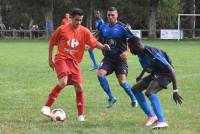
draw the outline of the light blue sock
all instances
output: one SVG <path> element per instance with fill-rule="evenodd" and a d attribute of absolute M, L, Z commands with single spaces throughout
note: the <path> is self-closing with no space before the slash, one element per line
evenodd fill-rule
<path fill-rule="evenodd" d="M 99 80 L 101 86 L 106 93 L 109 97 L 109 99 L 112 99 L 113 97 L 112 92 L 110 88 L 107 80 L 105 76 L 98 76 L 98 80 Z"/>
<path fill-rule="evenodd" d="M 121 86 L 129 96 L 132 102 L 135 101 L 136 101 L 136 99 L 132 91 L 131 92 L 131 87 L 129 83 L 128 82 L 124 82 L 126 83 L 121 84 Z"/>
<path fill-rule="evenodd" d="M 147 116 L 153 116 L 154 114 L 148 104 L 148 102 L 147 102 L 145 97 L 143 93 L 141 92 L 134 92 L 134 94 L 141 108 Z M 132 90 L 133 92 L 133 89 Z"/>
<path fill-rule="evenodd" d="M 90 58 L 92 61 L 94 66 L 98 66 L 97 61 L 96 63 L 95 57 L 93 51 L 89 50 L 88 49 L 90 57 Z"/>
<path fill-rule="evenodd" d="M 151 94 L 149 97 L 149 99 L 151 102 L 153 109 L 155 113 L 158 118 L 159 121 L 162 122 L 164 121 L 164 116 L 161 105 L 160 101 L 158 97 L 158 96 L 155 95 L 157 94 Z"/>

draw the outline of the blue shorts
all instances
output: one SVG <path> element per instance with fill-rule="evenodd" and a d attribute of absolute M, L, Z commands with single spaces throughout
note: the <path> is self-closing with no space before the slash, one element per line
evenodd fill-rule
<path fill-rule="evenodd" d="M 104 58 L 101 63 L 99 69 L 103 69 L 107 71 L 107 74 L 106 75 L 112 74 L 114 71 L 116 75 L 123 74 L 125 74 L 127 77 L 128 73 L 128 66 L 126 61 L 122 60 L 112 60 L 108 58 Z"/>

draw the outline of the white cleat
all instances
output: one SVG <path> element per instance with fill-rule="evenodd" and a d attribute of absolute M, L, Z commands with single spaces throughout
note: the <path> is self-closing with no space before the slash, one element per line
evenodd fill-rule
<path fill-rule="evenodd" d="M 85 116 L 83 115 L 79 115 L 78 117 L 78 121 L 82 122 L 85 121 Z"/>
<path fill-rule="evenodd" d="M 147 127 L 153 125 L 158 119 L 156 115 L 152 116 L 147 117 L 147 119 L 145 123 L 145 124 Z"/>
<path fill-rule="evenodd" d="M 164 122 L 158 122 L 151 128 L 154 129 L 167 128 L 168 127 L 168 123 Z"/>
<path fill-rule="evenodd" d="M 46 106 L 43 106 L 41 110 L 41 113 L 46 116 L 49 117 L 51 117 L 51 112 L 50 107 Z"/>

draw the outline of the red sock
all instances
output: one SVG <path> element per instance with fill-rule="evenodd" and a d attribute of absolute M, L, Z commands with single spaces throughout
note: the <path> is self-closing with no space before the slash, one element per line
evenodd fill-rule
<path fill-rule="evenodd" d="M 83 115 L 84 113 L 84 95 L 82 90 L 76 90 L 76 101 L 78 113 L 78 115 Z"/>
<path fill-rule="evenodd" d="M 47 102 L 46 102 L 45 106 L 51 107 L 53 103 L 54 103 L 57 98 L 57 97 L 62 89 L 59 85 L 56 85 L 52 90 L 49 95 L 48 98 Z"/>

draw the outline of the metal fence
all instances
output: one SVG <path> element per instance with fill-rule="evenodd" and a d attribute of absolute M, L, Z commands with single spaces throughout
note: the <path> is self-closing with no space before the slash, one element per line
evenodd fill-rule
<path fill-rule="evenodd" d="M 39 39 L 46 38 L 46 34 L 45 30 L 18 30 L 12 29 L 14 30 L 0 30 L 0 39 Z M 181 39 L 200 39 L 200 29 L 181 29 L 183 32 L 183 38 Z M 137 30 L 132 30 L 137 32 L 141 38 L 148 38 L 149 30 L 145 29 L 139 29 Z M 156 34 L 158 39 L 160 39 L 161 31 L 162 30 L 157 29 Z M 178 30 L 177 28 L 176 30 Z"/>
<path fill-rule="evenodd" d="M 43 38 L 47 37 L 45 35 L 45 30 L 18 30 L 12 29 L 14 30 L 0 30 L 0 38 L 9 39 L 32 39 Z"/>

